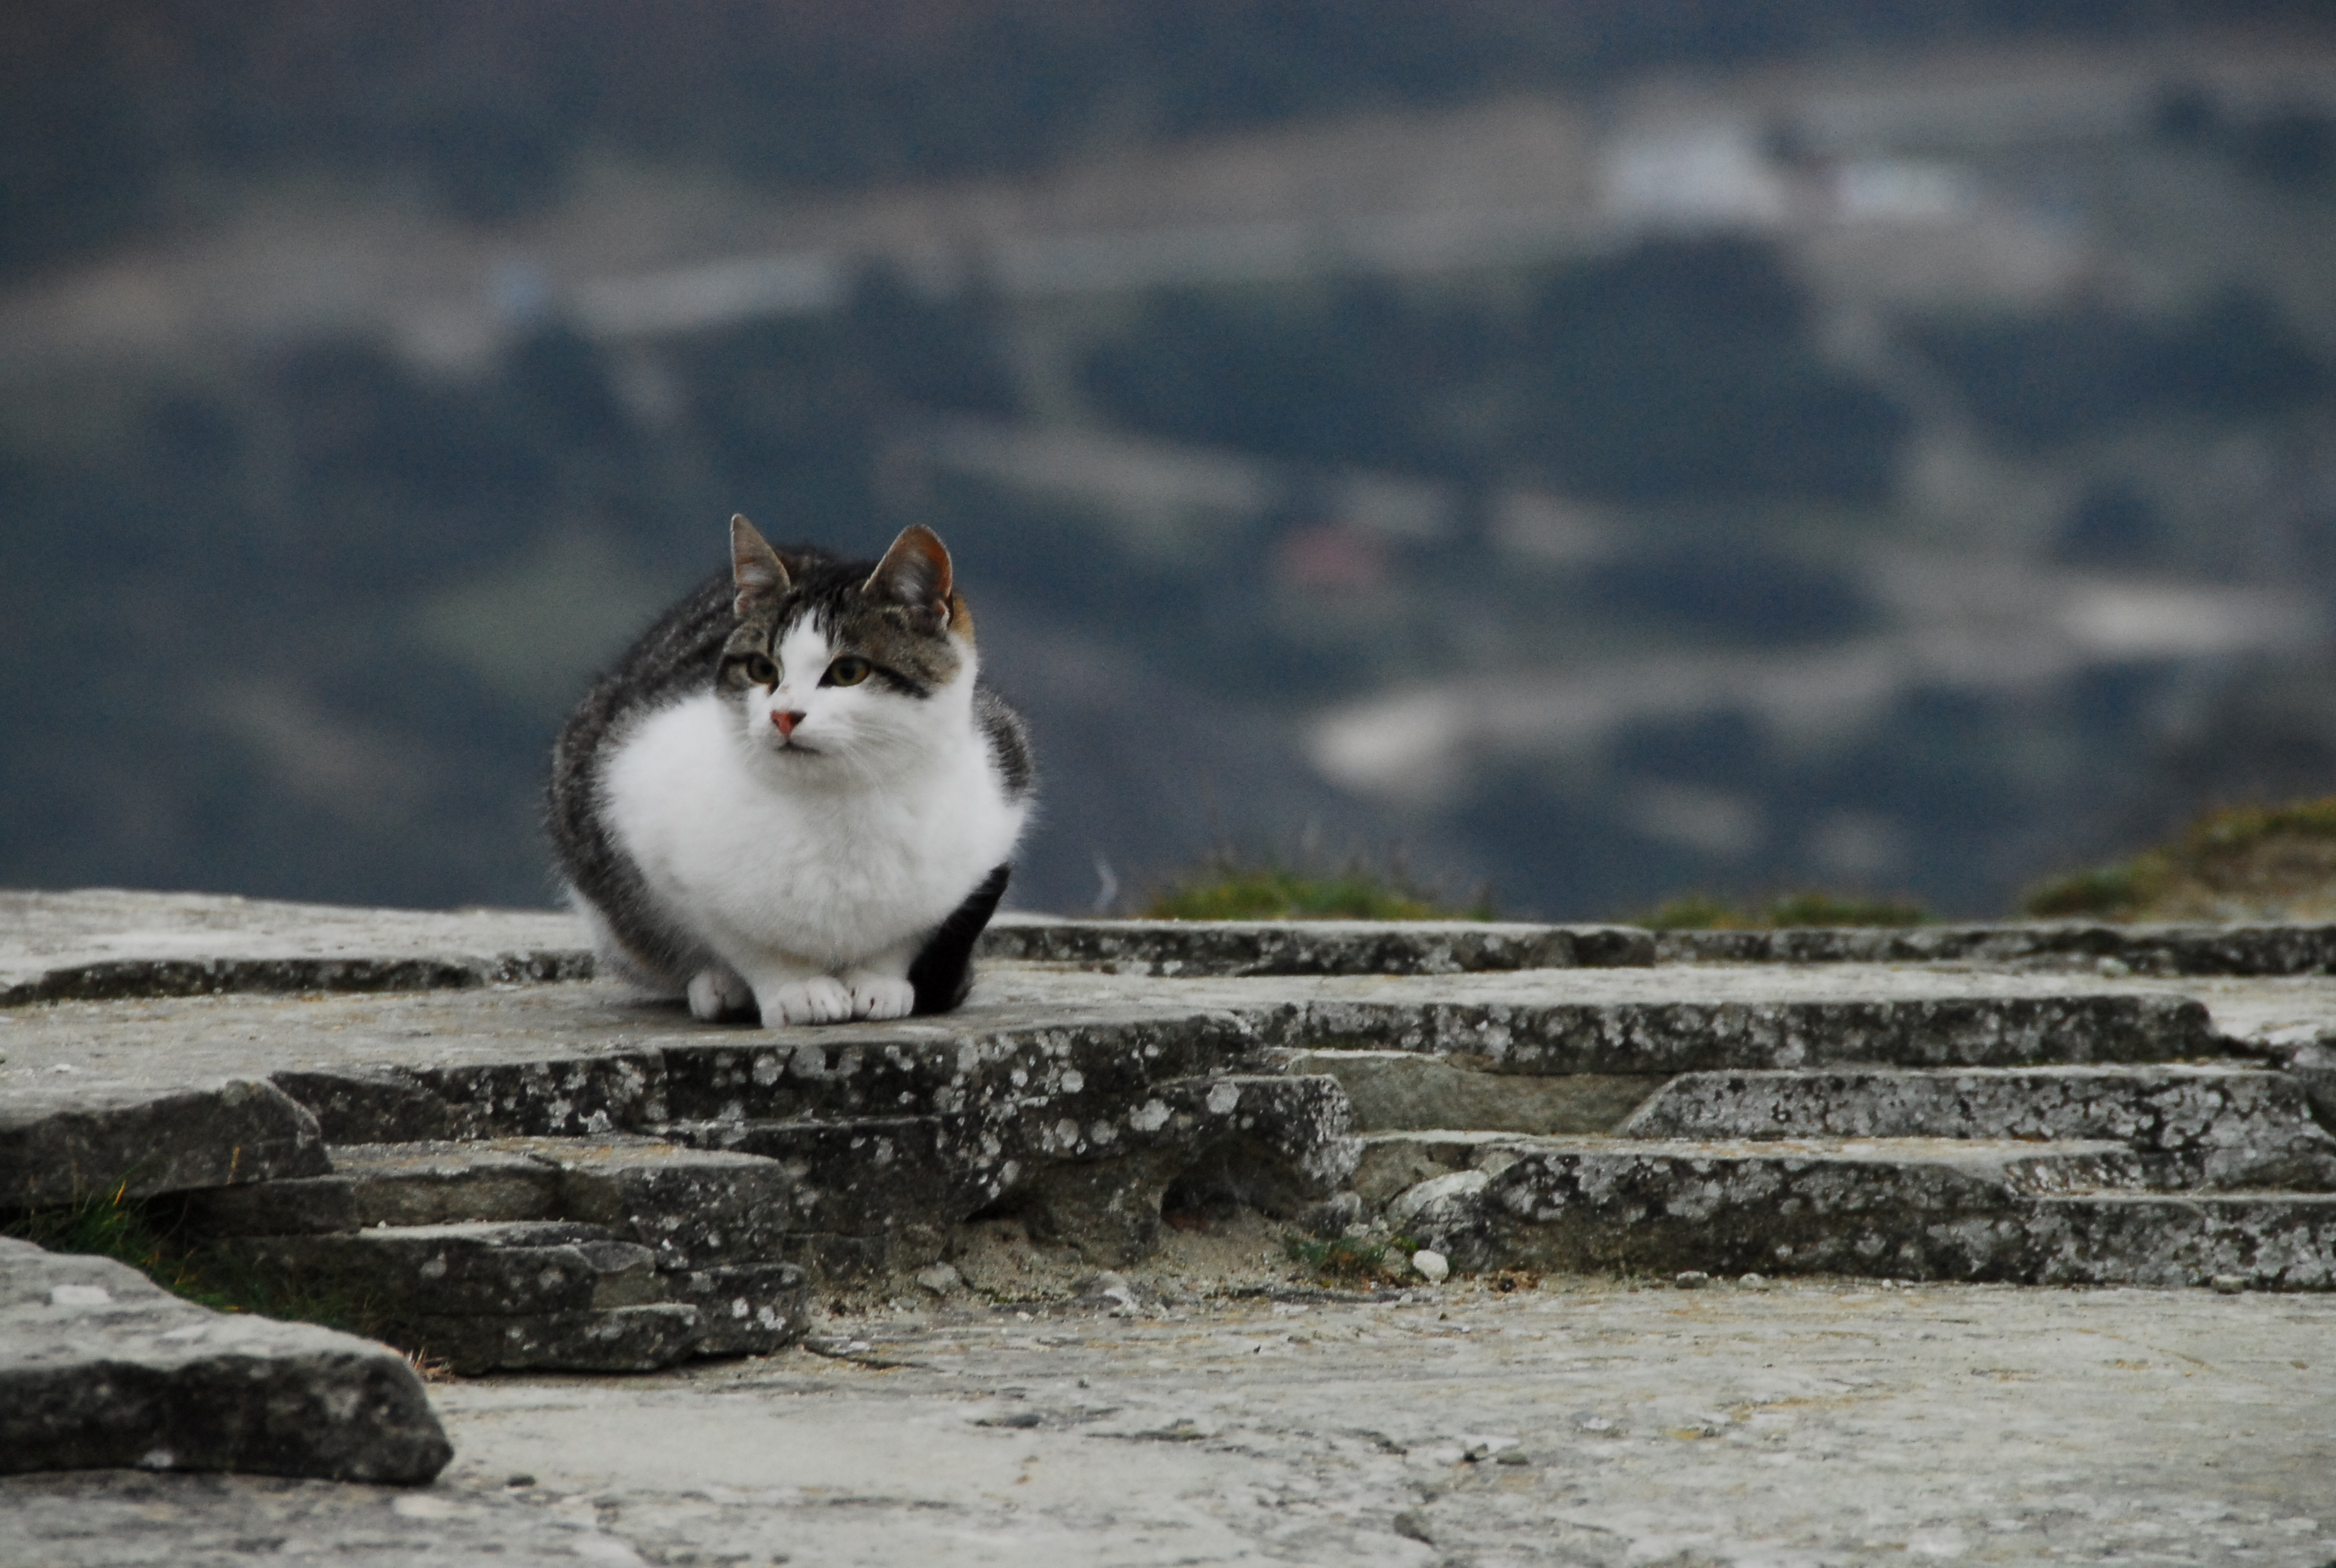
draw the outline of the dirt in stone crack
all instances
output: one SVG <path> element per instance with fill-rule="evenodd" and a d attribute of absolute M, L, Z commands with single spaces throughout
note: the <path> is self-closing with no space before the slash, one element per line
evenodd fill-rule
<path fill-rule="evenodd" d="M 1294 1227 L 1246 1208 L 1202 1218 L 1189 1226 L 1163 1225 L 1153 1255 L 1114 1270 L 1103 1270 L 1068 1247 L 1051 1243 L 1020 1215 L 974 1220 L 959 1227 L 946 1256 L 965 1289 L 937 1299 L 973 1308 L 1000 1302 L 1064 1302 L 1092 1299 L 1137 1312 L 1156 1303 L 1227 1295 L 1268 1293 L 1309 1288 L 1313 1275 L 1291 1261 L 1287 1243 Z M 830 1309 L 850 1313 L 881 1309 L 892 1302 L 936 1304 L 934 1292 L 906 1276 L 831 1290 Z"/>

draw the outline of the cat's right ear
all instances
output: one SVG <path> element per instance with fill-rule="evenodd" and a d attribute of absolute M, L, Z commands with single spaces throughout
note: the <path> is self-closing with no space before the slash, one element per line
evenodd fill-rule
<path fill-rule="evenodd" d="M 754 607 L 766 605 L 786 593 L 793 583 L 780 557 L 742 514 L 734 514 L 730 523 L 735 586 L 734 614 L 743 620 Z"/>

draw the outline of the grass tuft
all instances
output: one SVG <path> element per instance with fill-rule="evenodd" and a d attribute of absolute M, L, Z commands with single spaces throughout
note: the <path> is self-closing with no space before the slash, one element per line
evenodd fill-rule
<path fill-rule="evenodd" d="M 1410 1260 L 1418 1244 L 1407 1237 L 1398 1236 L 1375 1240 L 1341 1237 L 1328 1241 L 1293 1233 L 1285 1242 L 1287 1256 L 1323 1283 L 1365 1287 L 1384 1282 L 1403 1282 L 1416 1278 Z"/>
<path fill-rule="evenodd" d="M 258 1271 L 216 1245 L 185 1238 L 167 1204 L 128 1197 L 125 1184 L 85 1193 L 65 1205 L 0 1215 L 0 1232 L 60 1253 L 106 1257 L 133 1268 L 170 1292 L 212 1310 L 314 1323 L 376 1339 L 384 1318 L 375 1302 L 329 1281 L 295 1281 Z"/>
<path fill-rule="evenodd" d="M 1416 885 L 1397 872 L 1379 872 L 1358 862 L 1328 872 L 1300 870 L 1272 862 L 1255 864 L 1218 854 L 1154 893 L 1143 911 L 1147 918 L 1176 920 L 1270 920 L 1339 919 L 1393 920 L 1488 920 L 1496 917 L 1488 898 L 1481 895 L 1463 906 Z"/>
<path fill-rule="evenodd" d="M 2126 859 L 2056 876 L 2035 885 L 2021 899 L 2022 912 L 2037 918 L 2093 918 L 2115 920 L 2155 919 L 2328 918 L 2336 913 L 2336 796 L 2269 805 L 2253 804 L 2213 810 L 2199 816 L 2171 842 L 2140 851 Z"/>
<path fill-rule="evenodd" d="M 1917 903 L 1902 900 L 1880 900 L 1805 890 L 1747 906 L 1702 892 L 1675 897 L 1631 922 L 1656 930 L 1763 930 L 1815 927 L 1906 927 L 1926 923 L 1932 918 Z"/>

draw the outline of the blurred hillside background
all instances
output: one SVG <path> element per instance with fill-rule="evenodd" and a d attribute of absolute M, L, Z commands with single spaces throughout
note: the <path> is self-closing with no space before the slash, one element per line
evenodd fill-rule
<path fill-rule="evenodd" d="M 1991 916 L 2034 879 L 2165 832 L 2208 803 L 2336 790 L 2336 16 L 2297 0 L 855 0 L 854 5 L 611 0 L 9 0 L 0 39 L 0 884 L 110 883 L 430 905 L 550 899 L 536 806 L 549 737 L 591 674 L 667 596 L 722 562 L 725 518 L 865 553 L 920 520 L 954 548 L 992 677 L 1031 716 L 1048 777 L 1017 902 L 1076 911 L 1228 842 L 1259 854 L 1403 856 L 1413 875 L 1551 918 L 1614 916 L 1675 892 L 1828 885 Z"/>

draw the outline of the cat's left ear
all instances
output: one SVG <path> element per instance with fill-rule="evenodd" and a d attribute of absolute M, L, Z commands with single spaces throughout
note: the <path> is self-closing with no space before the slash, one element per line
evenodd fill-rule
<path fill-rule="evenodd" d="M 734 614 L 743 620 L 754 606 L 776 599 L 791 589 L 791 578 L 780 557 L 742 514 L 734 514 L 731 523 L 735 586 Z"/>
<path fill-rule="evenodd" d="M 929 529 L 920 524 L 908 527 L 898 536 L 861 589 L 869 596 L 902 605 L 910 609 L 928 630 L 936 631 L 950 621 L 953 579 L 950 558 L 941 541 Z"/>

